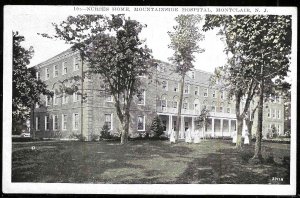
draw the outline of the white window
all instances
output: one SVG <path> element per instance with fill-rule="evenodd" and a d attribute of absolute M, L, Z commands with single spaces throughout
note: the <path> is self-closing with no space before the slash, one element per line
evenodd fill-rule
<path fill-rule="evenodd" d="M 73 128 L 74 130 L 78 130 L 79 128 L 79 114 L 78 113 L 74 113 L 73 116 Z"/>
<path fill-rule="evenodd" d="M 67 128 L 67 115 L 63 114 L 62 115 L 62 130 L 66 130 Z"/>
<path fill-rule="evenodd" d="M 107 125 L 109 130 L 112 130 L 113 129 L 112 120 L 112 114 L 105 114 L 105 125 Z"/>
<path fill-rule="evenodd" d="M 53 115 L 53 130 L 58 130 L 58 116 L 57 115 Z"/>
<path fill-rule="evenodd" d="M 184 88 L 184 94 L 189 94 L 189 85 L 185 85 Z"/>
<path fill-rule="evenodd" d="M 113 102 L 113 96 L 111 95 L 106 95 L 105 99 L 107 103 L 108 102 Z"/>
<path fill-rule="evenodd" d="M 191 73 L 191 78 L 194 79 L 195 79 L 195 72 L 193 70 Z"/>
<path fill-rule="evenodd" d="M 173 88 L 174 92 L 178 92 L 179 90 L 179 83 L 176 83 L 175 81 L 174 86 L 174 90 Z"/>
<path fill-rule="evenodd" d="M 220 112 L 223 112 L 223 107 L 222 106 L 218 107 L 220 108 Z"/>
<path fill-rule="evenodd" d="M 195 111 L 199 110 L 198 106 L 199 108 L 198 104 L 195 103 L 194 105 L 194 109 Z"/>
<path fill-rule="evenodd" d="M 178 102 L 177 101 L 173 101 L 173 108 L 176 109 L 178 108 Z"/>
<path fill-rule="evenodd" d="M 273 109 L 272 114 L 272 118 L 276 118 L 276 109 Z"/>
<path fill-rule="evenodd" d="M 215 98 L 216 98 L 216 92 L 217 91 L 213 90 L 212 97 Z"/>
<path fill-rule="evenodd" d="M 225 94 L 223 90 L 220 95 L 220 98 L 223 99 L 225 98 Z"/>
<path fill-rule="evenodd" d="M 183 109 L 187 110 L 188 108 L 188 104 L 189 103 L 185 102 L 183 104 Z"/>
<path fill-rule="evenodd" d="M 279 96 L 276 97 L 278 103 L 281 103 L 281 97 Z"/>
<path fill-rule="evenodd" d="M 203 92 L 204 96 L 203 94 L 204 97 L 208 97 L 208 89 L 206 88 L 204 88 L 204 94 Z"/>
<path fill-rule="evenodd" d="M 38 117 L 37 116 L 35 122 L 36 120 L 35 125 L 36 132 L 37 131 L 41 130 L 40 129 L 40 118 Z"/>
<path fill-rule="evenodd" d="M 50 129 L 50 121 L 49 116 L 45 116 L 45 129 L 46 131 Z"/>
<path fill-rule="evenodd" d="M 62 62 L 62 75 L 68 74 L 67 73 L 67 64 L 66 63 L 68 62 Z"/>
<path fill-rule="evenodd" d="M 39 80 L 40 80 L 40 72 L 37 71 L 36 74 L 36 79 Z"/>
<path fill-rule="evenodd" d="M 212 102 L 211 111 L 214 112 L 216 111 L 215 102 Z"/>
<path fill-rule="evenodd" d="M 164 91 L 168 91 L 168 81 L 162 81 L 162 88 Z"/>
<path fill-rule="evenodd" d="M 59 66 L 55 65 L 53 67 L 53 76 L 56 77 L 58 76 L 58 67 Z"/>
<path fill-rule="evenodd" d="M 75 102 L 79 101 L 79 94 L 76 92 L 74 92 L 73 95 L 73 102 Z"/>
<path fill-rule="evenodd" d="M 278 124 L 277 128 L 278 132 L 278 134 L 281 134 L 281 125 Z"/>
<path fill-rule="evenodd" d="M 63 91 L 62 100 L 62 104 L 64 104 L 68 103 L 68 95 L 64 92 Z"/>
<path fill-rule="evenodd" d="M 280 119 L 281 117 L 281 111 L 279 110 L 277 110 L 277 118 Z"/>
<path fill-rule="evenodd" d="M 53 101 L 53 105 L 57 105 L 57 95 L 54 90 Z"/>
<path fill-rule="evenodd" d="M 137 102 L 138 105 L 145 105 L 145 93 L 146 93 L 144 89 L 139 92 L 137 94 L 138 101 Z"/>
<path fill-rule="evenodd" d="M 227 111 L 227 113 L 231 113 L 231 110 L 228 106 Z"/>
<path fill-rule="evenodd" d="M 45 106 L 50 106 L 50 96 L 46 95 L 45 98 Z"/>
<path fill-rule="evenodd" d="M 269 107 L 268 112 L 268 118 L 271 118 L 271 109 Z"/>
<path fill-rule="evenodd" d="M 47 81 L 50 77 L 49 70 L 48 68 L 45 68 L 45 78 Z"/>
<path fill-rule="evenodd" d="M 138 131 L 145 131 L 145 116 L 138 116 L 137 127 Z"/>
<path fill-rule="evenodd" d="M 199 95 L 199 87 L 197 86 L 195 86 L 195 93 L 194 91 L 195 95 Z"/>
<path fill-rule="evenodd" d="M 73 60 L 73 70 L 75 71 L 79 70 L 79 64 L 80 58 L 77 56 L 78 57 L 74 57 Z"/>
<path fill-rule="evenodd" d="M 40 107 L 39 103 L 35 103 L 35 108 L 39 108 Z"/>

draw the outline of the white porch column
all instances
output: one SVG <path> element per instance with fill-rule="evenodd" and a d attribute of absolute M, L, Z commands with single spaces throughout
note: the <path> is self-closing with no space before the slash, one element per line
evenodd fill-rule
<path fill-rule="evenodd" d="M 173 126 L 172 128 L 172 115 L 169 115 L 169 134 L 171 134 L 172 130 Z"/>
<path fill-rule="evenodd" d="M 192 117 L 192 132 L 194 132 L 195 128 L 194 121 L 194 117 Z"/>
<path fill-rule="evenodd" d="M 229 118 L 228 123 L 228 131 L 231 137 L 231 120 Z"/>
<path fill-rule="evenodd" d="M 221 135 L 223 138 L 223 119 L 220 119 L 220 127 Z"/>
<path fill-rule="evenodd" d="M 215 135 L 214 124 L 214 118 L 212 118 L 212 137 L 216 136 Z"/>
<path fill-rule="evenodd" d="M 183 139 L 184 139 L 184 134 L 185 130 L 184 129 L 184 116 L 181 116 L 181 131 L 180 138 Z"/>

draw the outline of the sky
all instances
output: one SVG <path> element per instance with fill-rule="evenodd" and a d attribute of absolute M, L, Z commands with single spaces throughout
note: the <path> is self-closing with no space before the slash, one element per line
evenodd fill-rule
<path fill-rule="evenodd" d="M 37 9 L 32 8 L 30 9 L 15 10 L 15 12 L 10 14 L 12 15 L 11 25 L 14 31 L 19 31 L 19 33 L 25 37 L 24 47 L 33 46 L 35 52 L 33 57 L 29 66 L 33 66 L 42 62 L 52 57 L 69 48 L 71 46 L 64 43 L 64 41 L 58 40 L 52 40 L 36 34 L 39 33 L 43 33 L 54 34 L 54 28 L 52 23 L 59 23 L 64 20 L 70 15 L 74 15 L 79 14 L 70 12 L 63 12 L 58 9 L 55 13 L 55 10 L 44 7 Z M 146 39 L 146 43 L 151 50 L 152 48 L 152 54 L 154 58 L 168 62 L 168 58 L 172 56 L 172 50 L 168 48 L 168 44 L 170 44 L 170 40 L 167 32 L 172 31 L 173 26 L 177 24 L 174 19 L 178 14 L 170 12 L 171 13 L 154 13 L 152 12 L 148 13 L 144 12 L 140 13 L 127 12 L 125 15 L 142 23 L 147 24 L 147 26 L 140 35 L 141 38 Z M 204 32 L 205 40 L 198 43 L 206 51 L 200 54 L 196 54 L 196 58 L 194 64 L 195 68 L 210 72 L 214 71 L 215 67 L 224 65 L 226 58 L 224 52 L 224 45 L 218 36 L 216 36 L 217 30 Z"/>

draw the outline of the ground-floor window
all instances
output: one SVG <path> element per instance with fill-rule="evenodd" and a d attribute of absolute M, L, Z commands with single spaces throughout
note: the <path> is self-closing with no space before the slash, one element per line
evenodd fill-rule
<path fill-rule="evenodd" d="M 231 129 L 229 130 L 233 131 L 236 131 L 236 120 L 231 120 Z"/>
<path fill-rule="evenodd" d="M 177 130 L 176 125 L 177 127 L 176 121 L 173 121 L 173 128 L 175 132 Z"/>
<path fill-rule="evenodd" d="M 50 128 L 50 121 L 49 116 L 45 116 L 45 130 L 49 130 Z"/>
<path fill-rule="evenodd" d="M 112 128 L 112 114 L 105 114 L 105 125 L 107 125 L 108 129 L 111 130 Z"/>
<path fill-rule="evenodd" d="M 189 127 L 189 122 L 185 122 L 185 132 Z"/>
<path fill-rule="evenodd" d="M 40 130 L 40 117 L 36 117 L 35 127 L 37 131 Z"/>
<path fill-rule="evenodd" d="M 58 116 L 57 115 L 53 115 L 53 130 L 58 130 Z"/>
<path fill-rule="evenodd" d="M 76 130 L 79 128 L 79 114 L 78 113 L 74 113 L 73 116 L 73 129 Z"/>
<path fill-rule="evenodd" d="M 162 123 L 163 127 L 163 131 L 166 131 L 166 127 L 167 123 L 166 120 L 163 120 Z"/>
<path fill-rule="evenodd" d="M 140 131 L 144 131 L 145 129 L 145 116 L 138 116 L 137 130 L 138 129 Z"/>
<path fill-rule="evenodd" d="M 62 130 L 66 130 L 67 128 L 67 115 L 62 115 Z"/>

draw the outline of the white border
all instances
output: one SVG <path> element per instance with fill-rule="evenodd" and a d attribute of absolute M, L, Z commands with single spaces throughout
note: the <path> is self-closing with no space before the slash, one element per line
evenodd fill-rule
<path fill-rule="evenodd" d="M 75 184 L 59 183 L 55 184 L 51 183 L 11 183 L 11 152 L 12 148 L 11 133 L 12 91 L 11 84 L 6 82 L 12 82 L 12 32 L 13 28 L 10 21 L 13 21 L 12 13 L 24 12 L 35 13 L 36 9 L 46 9 L 50 12 L 66 12 L 72 14 L 100 14 L 96 11 L 87 12 L 83 11 L 74 12 L 74 6 L 4 6 L 4 33 L 3 38 L 4 42 L 3 81 L 5 84 L 3 87 L 4 98 L 3 99 L 3 151 L 2 188 L 4 193 L 45 193 L 78 194 L 93 194 L 97 193 L 104 194 L 170 194 L 187 195 L 191 194 L 240 195 L 295 195 L 296 191 L 296 118 L 297 109 L 296 107 L 297 95 L 297 7 L 246 7 L 252 10 L 256 8 L 268 10 L 267 14 L 286 15 L 292 15 L 292 48 L 291 61 L 292 95 L 291 118 L 292 122 L 291 143 L 291 154 L 290 185 L 262 185 L 220 184 L 216 185 L 208 184 L 166 184 L 162 185 L 156 184 L 100 184 Z M 236 12 L 232 13 L 224 12 L 213 13 L 201 12 L 188 12 L 196 14 L 257 14 L 255 13 L 250 13 Z M 175 14 L 187 14 L 187 12 L 181 12 L 180 9 L 184 7 L 177 7 L 179 11 Z M 226 7 L 208 7 L 213 10 Z M 139 6 L 124 6 L 131 9 Z M 116 13 L 120 13 L 116 11 L 114 12 L 107 12 L 103 14 Z M 111 9 L 117 6 L 105 6 Z M 157 5 L 150 8 L 160 8 Z M 175 13 L 167 12 L 165 14 L 173 14 Z M 103 6 L 91 6 L 94 7 L 105 7 Z M 86 6 L 77 6 L 80 7 L 88 7 Z"/>

